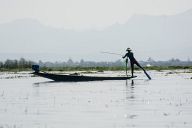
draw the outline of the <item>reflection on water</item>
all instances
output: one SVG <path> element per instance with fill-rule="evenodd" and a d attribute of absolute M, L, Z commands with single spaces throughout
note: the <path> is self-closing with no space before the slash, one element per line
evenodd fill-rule
<path fill-rule="evenodd" d="M 134 80 L 128 80 L 130 81 L 126 81 L 126 98 L 127 100 L 132 99 L 136 98 L 134 96 L 134 91 L 135 85 L 134 84 Z M 130 83 L 129 84 L 129 82 L 130 82 Z"/>
<path fill-rule="evenodd" d="M 146 80 L 142 74 L 138 74 L 138 78 L 132 80 L 122 81 L 104 81 L 82 82 L 57 82 L 49 81 L 46 79 L 38 77 L 32 77 L 28 78 L 24 77 L 19 79 L 0 79 L 0 128 L 64 128 L 62 127 L 71 128 L 87 127 L 96 128 L 127 128 L 131 127 L 142 128 L 152 128 L 185 127 L 189 128 L 192 127 L 192 83 L 191 79 L 185 79 L 191 77 L 191 74 L 170 74 L 167 76 L 158 72 L 152 72 L 154 79 L 150 81 Z"/>
<path fill-rule="evenodd" d="M 39 82 L 33 83 L 34 88 L 35 87 L 44 86 L 48 85 L 52 83 L 53 85 L 53 83 L 57 83 L 59 82 L 51 81 L 42 81 L 44 82 Z"/>

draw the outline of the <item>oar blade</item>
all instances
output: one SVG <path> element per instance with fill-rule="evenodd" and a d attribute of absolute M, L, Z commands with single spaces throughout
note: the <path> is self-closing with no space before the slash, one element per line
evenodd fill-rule
<path fill-rule="evenodd" d="M 150 81 L 151 79 L 151 78 L 145 70 L 144 72 L 146 76 L 147 76 Z"/>

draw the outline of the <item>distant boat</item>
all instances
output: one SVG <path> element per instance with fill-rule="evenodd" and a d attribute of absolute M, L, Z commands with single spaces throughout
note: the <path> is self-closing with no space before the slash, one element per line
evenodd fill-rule
<path fill-rule="evenodd" d="M 44 73 L 40 72 L 39 67 L 38 65 L 33 65 L 32 68 L 35 72 L 32 74 L 39 76 L 50 79 L 56 81 L 72 82 L 85 81 L 96 81 L 111 80 L 125 80 L 133 78 L 133 77 L 126 76 L 124 77 L 112 77 L 96 76 L 91 76 L 75 75 L 64 75 L 58 74 Z"/>

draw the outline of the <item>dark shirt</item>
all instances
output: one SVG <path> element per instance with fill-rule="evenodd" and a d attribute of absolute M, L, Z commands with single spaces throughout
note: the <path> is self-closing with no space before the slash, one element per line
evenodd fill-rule
<path fill-rule="evenodd" d="M 127 56 L 130 60 L 131 61 L 135 61 L 135 60 L 134 56 L 132 52 L 128 52 L 125 54 L 126 55 L 122 57 L 125 58 Z"/>

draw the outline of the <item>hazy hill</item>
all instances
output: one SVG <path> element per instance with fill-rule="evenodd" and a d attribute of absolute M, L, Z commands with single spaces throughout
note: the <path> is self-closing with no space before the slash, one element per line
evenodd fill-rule
<path fill-rule="evenodd" d="M 191 57 L 192 53 L 192 10 L 187 11 L 176 15 L 168 16 L 158 16 L 136 15 L 132 17 L 128 20 L 126 24 L 116 24 L 101 31 L 92 30 L 88 30 L 81 32 L 71 30 L 59 29 L 52 28 L 44 25 L 35 20 L 27 19 L 13 21 L 8 23 L 0 24 L 0 49 L 1 59 L 3 54 L 5 57 L 7 53 L 18 53 L 17 55 L 20 57 L 29 57 L 35 55 L 37 59 L 43 59 L 37 57 L 45 57 L 45 59 L 59 60 L 71 57 L 74 59 L 79 59 L 81 58 L 93 60 L 107 60 L 118 59 L 121 57 L 109 55 L 104 55 L 99 52 L 102 51 L 107 51 L 123 53 L 127 47 L 131 47 L 135 52 L 136 58 L 145 60 L 149 57 L 159 60 L 164 60 L 173 57 L 181 59 L 186 59 Z"/>

